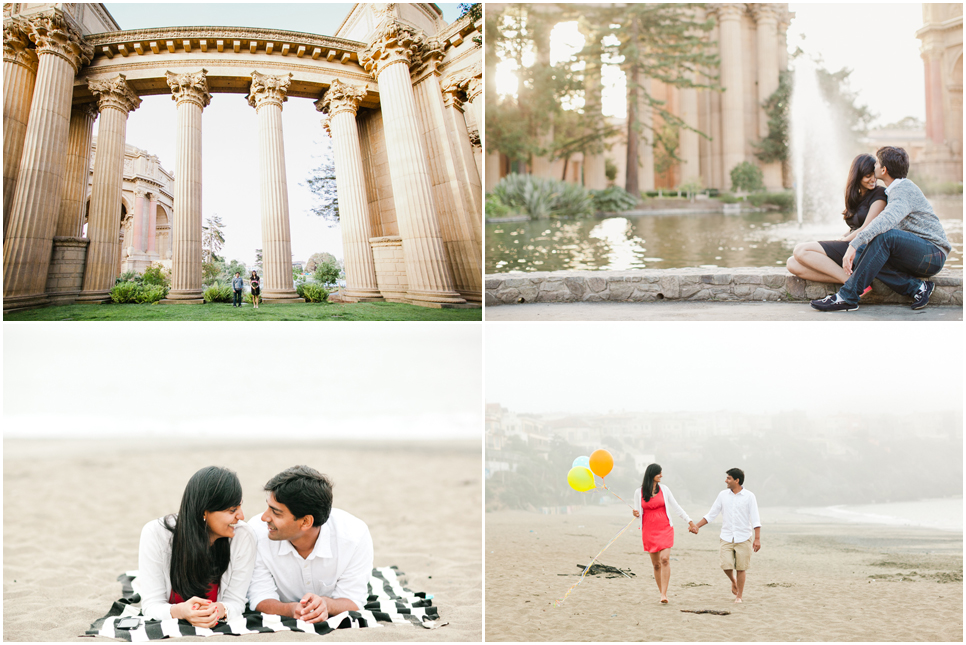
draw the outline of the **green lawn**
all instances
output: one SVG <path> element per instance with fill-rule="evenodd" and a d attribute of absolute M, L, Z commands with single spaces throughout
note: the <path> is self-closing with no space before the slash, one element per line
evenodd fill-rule
<path fill-rule="evenodd" d="M 263 320 L 280 321 L 328 321 L 332 320 L 357 321 L 482 321 L 482 309 L 435 309 L 406 304 L 380 302 L 348 304 L 262 304 L 257 311 L 247 304 L 240 309 L 232 307 L 230 303 L 215 303 L 200 305 L 116 304 L 55 306 L 3 315 L 4 321 L 186 321 L 256 321 Z"/>

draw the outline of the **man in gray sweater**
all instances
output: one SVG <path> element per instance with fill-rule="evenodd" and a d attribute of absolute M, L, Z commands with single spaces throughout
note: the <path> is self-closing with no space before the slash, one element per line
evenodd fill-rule
<path fill-rule="evenodd" d="M 244 280 L 240 277 L 240 273 L 236 272 L 232 282 L 233 292 L 233 306 L 242 307 L 242 295 L 244 287 Z"/>
<path fill-rule="evenodd" d="M 850 242 L 843 259 L 843 267 L 849 278 L 838 293 L 819 300 L 810 301 L 813 308 L 823 311 L 851 311 L 857 309 L 860 295 L 877 278 L 897 293 L 912 296 L 912 310 L 925 308 L 934 289 L 934 283 L 923 279 L 933 276 L 941 270 L 951 248 L 942 226 L 928 201 L 918 187 L 906 177 L 909 167 L 908 154 L 902 148 L 887 146 L 876 151 L 875 176 L 885 184 L 889 203 L 876 218 Z M 858 255 L 858 260 L 853 272 L 853 261 Z"/>

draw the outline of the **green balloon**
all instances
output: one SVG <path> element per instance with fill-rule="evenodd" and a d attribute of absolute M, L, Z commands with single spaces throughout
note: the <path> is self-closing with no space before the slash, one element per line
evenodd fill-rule
<path fill-rule="evenodd" d="M 592 472 L 587 468 L 579 466 L 571 469 L 568 474 L 567 479 L 570 486 L 576 491 L 583 492 L 591 490 L 596 487 Z"/>

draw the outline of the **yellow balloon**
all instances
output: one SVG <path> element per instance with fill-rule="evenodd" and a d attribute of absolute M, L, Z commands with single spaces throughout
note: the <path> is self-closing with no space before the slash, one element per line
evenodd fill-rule
<path fill-rule="evenodd" d="M 568 474 L 567 479 L 570 486 L 576 491 L 583 492 L 591 490 L 596 487 L 592 472 L 586 468 L 577 466 L 571 469 Z"/>
<path fill-rule="evenodd" d="M 614 463 L 613 458 L 609 452 L 603 449 L 598 449 L 591 454 L 590 459 L 590 469 L 597 475 L 603 478 L 611 472 Z"/>

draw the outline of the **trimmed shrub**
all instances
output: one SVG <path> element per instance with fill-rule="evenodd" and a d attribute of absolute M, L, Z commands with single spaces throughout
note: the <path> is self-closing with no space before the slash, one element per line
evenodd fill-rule
<path fill-rule="evenodd" d="M 721 203 L 728 204 L 732 204 L 737 203 L 743 201 L 729 192 L 719 193 L 717 198 Z"/>
<path fill-rule="evenodd" d="M 231 302 L 233 298 L 233 290 L 230 285 L 224 285 L 219 282 L 215 282 L 212 286 L 208 287 L 204 292 L 203 296 L 205 303 L 220 302 Z"/>
<path fill-rule="evenodd" d="M 795 200 L 794 193 L 790 191 L 786 192 L 766 193 L 756 193 L 748 196 L 747 201 L 758 207 L 767 204 L 776 206 L 783 210 L 789 210 L 794 206 Z"/>
<path fill-rule="evenodd" d="M 486 195 L 485 208 L 485 213 L 487 217 L 496 218 L 505 217 L 512 214 L 512 210 L 496 196 L 491 193 Z"/>
<path fill-rule="evenodd" d="M 136 282 L 120 281 L 112 288 L 110 293 L 112 302 L 119 304 L 135 302 L 139 286 Z"/>
<path fill-rule="evenodd" d="M 297 286 L 297 292 L 299 296 L 303 298 L 308 302 L 318 303 L 325 302 L 328 296 L 328 291 L 320 285 L 315 283 L 305 283 Z"/>
<path fill-rule="evenodd" d="M 595 211 L 612 212 L 617 212 L 629 210 L 637 206 L 638 200 L 624 189 L 618 186 L 612 186 L 602 190 L 591 190 Z"/>
<path fill-rule="evenodd" d="M 153 285 L 170 286 L 170 272 L 163 267 L 159 262 L 148 267 L 145 271 L 142 277 L 143 284 L 148 285 Z"/>
<path fill-rule="evenodd" d="M 125 282 L 130 282 L 140 284 L 143 279 L 141 275 L 134 271 L 128 271 L 123 273 L 116 279 L 115 284 L 119 284 Z"/>
<path fill-rule="evenodd" d="M 737 191 L 756 192 L 764 190 L 763 175 L 761 169 L 751 162 L 744 161 L 733 168 L 730 174 L 732 184 L 731 191 Z"/>

